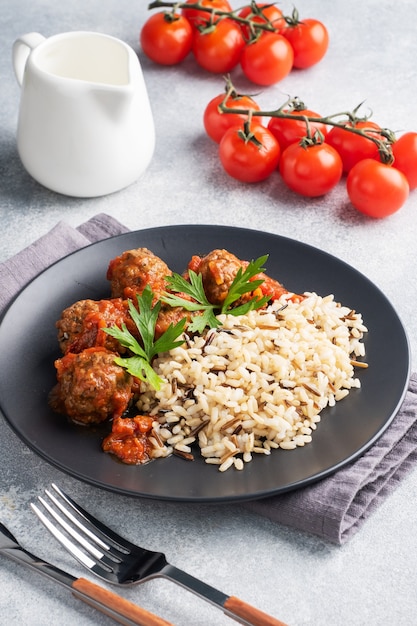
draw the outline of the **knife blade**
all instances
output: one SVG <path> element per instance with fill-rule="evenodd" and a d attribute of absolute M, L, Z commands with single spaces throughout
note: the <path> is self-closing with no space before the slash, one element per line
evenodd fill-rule
<path fill-rule="evenodd" d="M 12 533 L 0 521 L 0 553 L 14 561 L 25 565 L 48 578 L 57 582 L 70 590 L 76 597 L 105 614 L 124 626 L 173 626 L 171 623 L 116 594 L 84 578 L 77 578 L 36 556 L 22 547 Z"/>

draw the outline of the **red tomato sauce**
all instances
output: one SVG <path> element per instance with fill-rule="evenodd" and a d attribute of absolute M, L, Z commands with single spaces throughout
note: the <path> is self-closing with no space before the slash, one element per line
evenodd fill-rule
<path fill-rule="evenodd" d="M 153 418 L 148 416 L 139 415 L 132 418 L 118 418 L 113 421 L 112 426 L 112 431 L 103 441 L 102 447 L 104 451 L 115 455 L 121 461 L 127 464 L 136 465 L 145 463 L 150 460 L 150 455 L 151 445 L 149 441 L 149 434 L 152 429 Z"/>

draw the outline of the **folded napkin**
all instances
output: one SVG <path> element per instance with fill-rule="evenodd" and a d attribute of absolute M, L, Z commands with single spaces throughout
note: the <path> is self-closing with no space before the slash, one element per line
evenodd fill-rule
<path fill-rule="evenodd" d="M 314 534 L 333 543 L 342 544 L 354 535 L 369 516 L 396 487 L 415 465 L 417 460 L 417 372 L 411 376 L 409 387 L 401 409 L 389 427 L 373 446 L 358 459 L 330 476 L 313 484 L 297 490 L 260 500 L 248 502 L 242 505 L 247 509 L 290 527 Z M 12 258 L 0 265 L 0 314 L 20 289 L 43 269 L 63 256 L 96 241 L 128 231 L 129 230 L 109 215 L 99 214 L 75 229 L 63 222 L 58 223 L 51 231 Z"/>

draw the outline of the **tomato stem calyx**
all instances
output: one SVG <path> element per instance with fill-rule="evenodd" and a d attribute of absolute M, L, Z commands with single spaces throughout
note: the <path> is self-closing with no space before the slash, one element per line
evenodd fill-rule
<path fill-rule="evenodd" d="M 243 124 L 243 129 L 238 130 L 238 134 L 246 144 L 250 142 L 254 144 L 257 148 L 261 149 L 263 146 L 262 142 L 259 141 L 254 133 L 251 129 L 251 114 L 249 117 Z"/>
<path fill-rule="evenodd" d="M 299 14 L 298 10 L 294 7 L 293 11 L 291 16 L 288 16 L 284 17 L 284 19 L 288 27 L 292 28 L 298 26 L 298 25 L 304 23 L 299 18 Z"/>

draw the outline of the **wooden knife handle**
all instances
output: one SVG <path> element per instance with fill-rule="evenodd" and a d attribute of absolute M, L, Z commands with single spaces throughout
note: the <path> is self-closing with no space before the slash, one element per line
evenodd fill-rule
<path fill-rule="evenodd" d="M 102 605 L 102 608 L 94 604 L 94 606 L 106 614 L 105 606 L 121 616 L 140 626 L 173 626 L 171 623 L 150 612 L 112 592 L 81 577 L 75 580 L 72 584 L 73 589 L 81 594 L 76 596 L 88 603 L 88 598 Z M 111 617 L 119 622 L 112 613 Z M 120 623 L 126 623 L 121 620 Z"/>
<path fill-rule="evenodd" d="M 269 615 L 234 596 L 229 596 L 222 606 L 235 615 L 244 619 L 255 626 L 287 626 L 285 623 Z"/>

